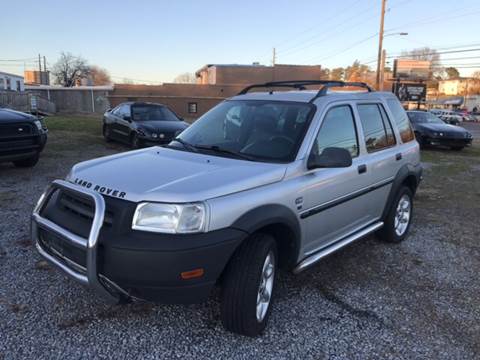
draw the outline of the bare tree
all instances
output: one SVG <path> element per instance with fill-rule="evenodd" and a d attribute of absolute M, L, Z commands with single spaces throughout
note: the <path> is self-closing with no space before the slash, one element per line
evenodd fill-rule
<path fill-rule="evenodd" d="M 408 51 L 403 51 L 401 54 L 402 57 L 407 57 L 411 59 L 416 60 L 431 61 L 431 67 L 432 77 L 437 80 L 441 80 L 445 75 L 444 67 L 440 64 L 440 54 L 434 49 L 427 47 L 421 47 L 423 48 L 418 48 Z"/>
<path fill-rule="evenodd" d="M 457 68 L 453 67 L 447 67 L 444 69 L 446 76 L 446 78 L 449 79 L 454 79 L 459 77 L 460 75 L 460 74 Z"/>
<path fill-rule="evenodd" d="M 88 76 L 91 81 L 92 81 L 93 85 L 109 85 L 113 82 L 112 81 L 108 72 L 106 69 L 100 67 L 93 65 L 95 66 L 90 66 L 89 70 L 89 74 Z"/>
<path fill-rule="evenodd" d="M 196 78 L 194 74 L 186 72 L 187 73 L 183 73 L 174 78 L 173 82 L 176 83 L 189 83 L 193 84 L 196 83 Z"/>
<path fill-rule="evenodd" d="M 89 72 L 89 68 L 86 60 L 79 56 L 75 56 L 68 52 L 62 52 L 59 59 L 57 61 L 53 66 L 52 73 L 55 78 L 55 83 L 62 85 L 66 87 L 71 87 L 75 86 L 77 82 L 83 78 L 87 77 Z"/>

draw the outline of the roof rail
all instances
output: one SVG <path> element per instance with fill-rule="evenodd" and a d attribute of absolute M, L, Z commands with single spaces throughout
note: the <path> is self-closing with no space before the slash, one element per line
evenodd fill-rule
<path fill-rule="evenodd" d="M 370 86 L 365 83 L 361 82 L 348 82 L 333 80 L 293 80 L 291 81 L 280 81 L 268 82 L 261 84 L 254 84 L 246 87 L 236 95 L 242 95 L 246 94 L 251 90 L 255 88 L 287 87 L 302 90 L 306 90 L 305 86 L 316 85 L 323 85 L 322 87 L 310 102 L 312 102 L 319 97 L 326 95 L 329 88 L 338 87 L 360 87 L 366 89 L 369 93 L 374 91 Z"/>

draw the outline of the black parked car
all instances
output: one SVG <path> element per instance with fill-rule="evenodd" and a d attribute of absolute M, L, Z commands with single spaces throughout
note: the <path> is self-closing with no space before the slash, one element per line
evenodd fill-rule
<path fill-rule="evenodd" d="M 103 119 L 103 134 L 106 140 L 115 140 L 127 143 L 133 148 L 166 144 L 170 142 L 175 136 L 188 127 L 188 124 L 167 107 L 161 104 L 141 102 L 125 102 L 106 112 Z"/>
<path fill-rule="evenodd" d="M 455 150 L 460 150 L 472 143 L 472 136 L 470 132 L 459 126 L 447 124 L 439 118 L 430 112 L 418 111 L 407 111 L 408 116 L 413 127 L 417 140 L 422 147 L 430 145 L 433 146 L 445 146 Z"/>
<path fill-rule="evenodd" d="M 0 108 L 0 162 L 13 162 L 16 167 L 32 167 L 38 162 L 40 153 L 43 149 L 47 140 L 47 129 L 42 121 L 36 117 L 32 115 L 4 108 Z"/>

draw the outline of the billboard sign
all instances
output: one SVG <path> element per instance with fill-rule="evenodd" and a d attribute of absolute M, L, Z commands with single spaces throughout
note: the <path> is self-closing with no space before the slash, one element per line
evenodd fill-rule
<path fill-rule="evenodd" d="M 426 84 L 414 83 L 394 83 L 394 93 L 396 94 L 400 101 L 405 102 L 411 101 L 412 102 L 426 102 Z"/>
<path fill-rule="evenodd" d="M 393 77 L 397 79 L 410 80 L 416 81 L 421 80 L 428 80 L 430 76 L 431 68 L 431 62 L 429 61 L 418 60 L 402 59 L 395 59 L 394 62 Z"/>

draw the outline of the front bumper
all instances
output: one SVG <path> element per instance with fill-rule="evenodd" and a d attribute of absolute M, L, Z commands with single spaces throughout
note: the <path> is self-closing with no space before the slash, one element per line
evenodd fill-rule
<path fill-rule="evenodd" d="M 0 162 L 20 160 L 28 158 L 34 156 L 38 153 L 42 151 L 47 141 L 47 134 L 42 132 L 43 133 L 25 136 L 10 137 L 0 138 Z"/>
<path fill-rule="evenodd" d="M 463 138 L 441 137 L 431 137 L 427 136 L 423 138 L 424 143 L 428 145 L 435 146 L 445 146 L 449 147 L 462 146 L 464 147 L 470 145 L 472 142 L 472 138 Z"/>
<path fill-rule="evenodd" d="M 128 208 L 124 213 L 125 218 L 113 218 L 113 222 L 118 221 L 122 225 L 112 226 L 109 212 L 106 206 L 104 197 L 98 193 L 64 181 L 56 180 L 35 209 L 32 218 L 32 236 L 41 255 L 72 278 L 90 287 L 98 294 L 110 301 L 117 302 L 123 298 L 135 298 L 164 303 L 196 303 L 204 301 L 208 296 L 212 287 L 220 276 L 231 255 L 247 235 L 242 231 L 234 229 L 224 229 L 207 233 L 178 235 L 150 233 L 130 230 L 131 221 L 123 221 L 130 216 Z M 91 226 L 87 230 L 82 224 L 82 229 L 63 225 L 72 223 L 72 214 L 60 214 L 53 211 L 55 202 L 60 201 L 57 195 L 58 190 L 68 192 L 89 200 L 94 204 L 94 214 Z M 180 274 L 202 268 L 203 276 L 196 278 L 184 279 Z M 114 199 L 119 203 L 123 200 Z"/>

